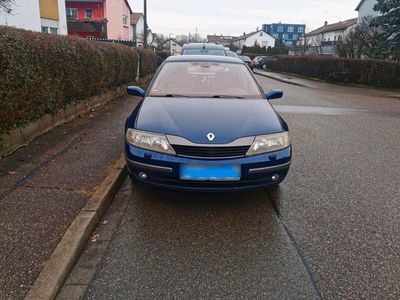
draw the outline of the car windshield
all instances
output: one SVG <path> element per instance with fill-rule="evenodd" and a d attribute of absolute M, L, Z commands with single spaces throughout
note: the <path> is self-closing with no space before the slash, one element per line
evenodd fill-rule
<path fill-rule="evenodd" d="M 201 48 L 197 49 L 184 49 L 183 51 L 183 55 L 213 55 L 222 56 L 226 56 L 225 50 L 221 49 L 204 49 Z"/>
<path fill-rule="evenodd" d="M 226 52 L 227 56 L 234 57 L 238 57 L 238 56 L 235 52 L 229 51 Z"/>
<path fill-rule="evenodd" d="M 251 59 L 247 56 L 240 56 L 240 60 L 241 59 L 245 62 L 251 62 Z"/>
<path fill-rule="evenodd" d="M 150 90 L 150 96 L 165 97 L 196 97 L 219 98 L 229 98 L 260 99 L 264 97 L 256 81 L 246 66 L 243 64 L 212 62 L 167 62 L 161 69 Z"/>

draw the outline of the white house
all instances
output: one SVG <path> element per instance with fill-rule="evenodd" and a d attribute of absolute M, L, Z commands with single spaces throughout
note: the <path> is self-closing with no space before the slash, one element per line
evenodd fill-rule
<path fill-rule="evenodd" d="M 164 51 L 170 52 L 172 56 L 180 53 L 182 49 L 182 46 L 174 39 L 168 39 L 162 44 L 158 47 L 160 48 Z"/>
<path fill-rule="evenodd" d="M 260 46 L 261 47 L 275 47 L 275 45 L 276 39 L 267 33 L 261 30 L 247 34 L 244 34 L 244 35 L 237 38 L 233 39 L 232 44 L 240 49 L 241 49 L 245 46 L 248 47 L 252 47 L 256 44 Z"/>
<path fill-rule="evenodd" d="M 357 19 L 355 18 L 353 19 L 345 20 L 345 21 L 332 24 L 328 24 L 328 22 L 325 22 L 324 26 L 321 27 L 301 36 L 298 45 L 301 46 L 307 46 L 310 48 L 306 52 L 307 54 L 318 55 L 332 55 L 334 54 L 336 42 L 343 38 L 345 36 L 355 27 L 357 23 Z"/>
<path fill-rule="evenodd" d="M 377 0 L 361 0 L 355 10 L 358 12 L 358 23 L 362 22 L 364 19 L 368 18 L 372 18 L 380 15 L 380 13 L 373 10 L 374 7 L 376 3 L 377 5 Z"/>
<path fill-rule="evenodd" d="M 28 30 L 36 31 L 40 32 L 41 30 L 40 10 L 39 5 L 39 1 L 25 0 L 19 0 L 11 5 L 11 11 L 8 13 L 0 10 L 0 25 L 6 25 Z"/>
<path fill-rule="evenodd" d="M 54 34 L 60 34 L 67 35 L 67 28 L 65 4 L 65 0 L 15 0 L 11 5 L 11 11 L 9 12 L 0 11 L 0 25 L 5 25 L 23 29 Z"/>
<path fill-rule="evenodd" d="M 150 47 L 157 48 L 158 44 L 157 43 L 157 35 L 154 33 L 153 33 L 151 29 L 148 29 L 147 36 L 147 45 Z"/>
<path fill-rule="evenodd" d="M 130 20 L 131 24 L 131 28 L 130 30 L 132 38 L 136 43 L 139 46 L 143 46 L 144 42 L 144 15 L 141 13 L 135 13 L 135 12 L 131 14 Z"/>

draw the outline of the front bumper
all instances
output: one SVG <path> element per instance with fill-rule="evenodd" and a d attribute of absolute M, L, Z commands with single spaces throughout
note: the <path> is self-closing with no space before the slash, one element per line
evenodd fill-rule
<path fill-rule="evenodd" d="M 125 149 L 125 153 L 127 164 L 129 174 L 140 182 L 151 185 L 163 188 L 198 191 L 229 191 L 261 188 L 270 185 L 276 185 L 283 181 L 288 173 L 291 161 L 291 147 L 278 151 L 260 155 L 231 159 L 204 159 L 170 155 L 146 150 L 126 144 Z M 193 181 L 180 179 L 180 166 L 183 164 L 193 164 L 210 165 L 214 164 L 223 165 L 240 165 L 241 171 L 241 177 L 240 181 Z M 145 172 L 148 177 L 144 180 L 139 177 L 140 172 Z"/>

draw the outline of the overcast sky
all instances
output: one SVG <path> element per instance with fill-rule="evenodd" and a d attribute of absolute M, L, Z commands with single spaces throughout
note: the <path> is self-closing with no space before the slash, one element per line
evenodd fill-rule
<path fill-rule="evenodd" d="M 195 32 L 197 27 L 200 34 L 217 34 L 238 35 L 255 30 L 264 23 L 280 22 L 284 23 L 299 23 L 307 25 L 307 31 L 320 27 L 326 21 L 332 23 L 358 16 L 354 9 L 360 0 L 284 0 L 280 1 L 274 0 L 155 0 L 147 0 L 148 6 L 148 24 L 153 32 L 168 34 L 186 34 Z M 131 3 L 134 12 L 143 12 L 143 0 L 127 0 Z"/>

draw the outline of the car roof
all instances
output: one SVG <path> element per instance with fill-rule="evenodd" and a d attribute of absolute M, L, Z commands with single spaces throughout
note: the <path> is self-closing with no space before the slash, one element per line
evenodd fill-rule
<path fill-rule="evenodd" d="M 215 62 L 226 63 L 243 64 L 243 61 L 236 57 L 223 56 L 205 55 L 184 55 L 180 56 L 171 56 L 169 57 L 164 61 L 169 62 Z"/>
<path fill-rule="evenodd" d="M 219 50 L 225 50 L 224 46 L 212 43 L 188 43 L 190 44 L 185 44 L 183 47 L 183 49 L 197 49 L 201 48 L 202 49 Z"/>

